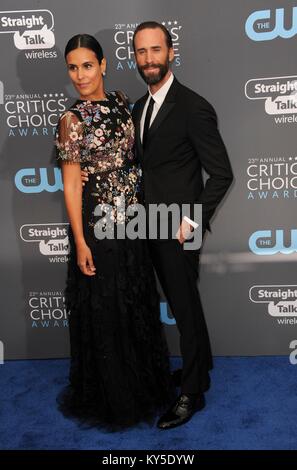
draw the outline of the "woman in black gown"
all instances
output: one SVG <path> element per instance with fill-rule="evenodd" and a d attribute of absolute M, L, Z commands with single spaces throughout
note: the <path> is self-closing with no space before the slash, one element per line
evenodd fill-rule
<path fill-rule="evenodd" d="M 134 158 L 134 129 L 127 103 L 120 92 L 105 92 L 103 80 L 106 64 L 101 47 L 94 37 L 84 34 L 75 36 L 68 43 L 65 50 L 65 57 L 70 78 L 81 98 L 60 118 L 56 138 L 57 156 L 62 168 L 65 201 L 70 223 L 69 237 L 70 245 L 70 256 L 65 294 L 66 305 L 70 312 L 69 323 L 71 352 L 70 385 L 59 396 L 60 409 L 67 415 L 72 415 L 92 424 L 105 424 L 113 427 L 128 426 L 154 417 L 160 408 L 173 398 L 166 343 L 160 321 L 159 302 L 153 270 L 145 240 L 113 239 L 98 239 L 95 234 L 99 219 L 94 213 L 95 206 L 106 214 L 106 204 L 112 209 L 108 217 L 101 217 L 100 224 L 108 232 L 110 222 L 114 220 L 126 227 L 127 219 L 118 209 L 119 202 L 125 200 L 125 206 L 138 203 L 140 172 Z M 89 180 L 83 189 L 81 181 L 81 169 L 88 169 Z"/>

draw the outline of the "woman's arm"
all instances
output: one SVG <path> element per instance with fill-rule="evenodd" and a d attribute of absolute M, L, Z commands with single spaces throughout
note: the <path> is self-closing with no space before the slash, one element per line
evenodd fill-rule
<path fill-rule="evenodd" d="M 82 215 L 82 186 L 80 174 L 81 169 L 79 163 L 75 163 L 69 164 L 66 162 L 62 162 L 62 171 L 64 190 L 64 197 L 69 221 L 71 225 L 74 238 L 76 245 L 85 241 L 83 232 Z"/>
<path fill-rule="evenodd" d="M 61 160 L 62 173 L 64 188 L 64 196 L 67 213 L 72 230 L 75 242 L 77 254 L 77 262 L 82 272 L 86 275 L 92 276 L 96 274 L 91 251 L 87 245 L 84 237 L 82 217 L 82 189 L 80 159 L 80 148 L 82 137 L 82 127 L 80 122 L 76 116 L 72 113 L 67 113 L 60 119 L 57 135 L 57 142 L 58 156 Z"/>

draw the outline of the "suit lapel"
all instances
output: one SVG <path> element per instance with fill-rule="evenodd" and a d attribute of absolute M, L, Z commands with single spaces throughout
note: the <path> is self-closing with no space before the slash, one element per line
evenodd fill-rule
<path fill-rule="evenodd" d="M 136 145 L 137 151 L 141 159 L 143 158 L 143 149 L 141 141 L 140 128 L 140 123 L 144 107 L 148 97 L 148 92 L 147 94 L 143 96 L 140 100 L 138 108 L 134 116 L 135 136 Z"/>
<path fill-rule="evenodd" d="M 140 159 L 143 159 L 147 154 L 156 132 L 160 126 L 174 107 L 176 99 L 175 99 L 179 84 L 175 77 L 174 80 L 166 96 L 164 101 L 155 118 L 149 130 L 148 139 L 145 154 L 144 154 L 142 145 L 141 141 L 140 124 L 141 119 L 143 112 L 144 107 L 148 97 L 148 92 L 140 99 L 139 104 L 136 111 L 134 111 L 134 117 L 135 134 L 136 148 Z"/>
<path fill-rule="evenodd" d="M 172 110 L 174 106 L 174 102 L 172 102 L 164 101 L 155 118 L 150 128 L 149 127 L 148 140 L 148 146 L 149 144 L 153 138 L 157 130 L 162 123 L 165 119 L 170 111 Z"/>
<path fill-rule="evenodd" d="M 164 101 L 155 118 L 149 130 L 147 143 L 146 148 L 145 154 L 147 156 L 150 145 L 153 141 L 155 135 L 158 129 L 173 108 L 174 108 L 176 99 L 175 99 L 178 86 L 178 82 L 174 77 L 174 81 L 169 89 Z"/>

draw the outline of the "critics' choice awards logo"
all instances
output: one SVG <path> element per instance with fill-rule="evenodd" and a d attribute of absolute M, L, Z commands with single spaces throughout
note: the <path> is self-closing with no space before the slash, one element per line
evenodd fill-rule
<path fill-rule="evenodd" d="M 52 223 L 48 224 L 26 224 L 20 227 L 20 236 L 23 241 L 27 243 L 33 243 L 38 244 L 40 254 L 47 257 L 50 263 L 57 263 L 61 262 L 63 263 L 68 261 L 69 248 L 68 231 L 68 223 Z"/>
<path fill-rule="evenodd" d="M 54 26 L 54 17 L 50 10 L 29 10 L 7 11 L 0 11 L 0 34 L 12 34 L 15 47 L 20 50 L 28 51 L 29 50 L 34 50 L 34 52 L 29 52 L 25 53 L 26 59 L 51 58 L 57 58 L 57 52 L 53 51 L 49 52 L 44 50 L 53 48 L 55 44 L 55 38 L 53 30 Z"/>
<path fill-rule="evenodd" d="M 246 35 L 253 41 L 268 41 L 277 38 L 289 39 L 297 34 L 297 6 L 290 9 L 278 8 L 274 10 L 269 9 L 256 11 L 250 14 L 246 21 L 245 28 Z"/>
<path fill-rule="evenodd" d="M 65 306 L 65 299 L 62 292 L 33 291 L 28 293 L 28 309 L 30 322 L 32 328 L 39 328 L 62 327 L 68 327 L 68 313 Z"/>
<path fill-rule="evenodd" d="M 280 228 L 275 230 L 260 230 L 255 232 L 250 236 L 249 241 L 249 247 L 252 252 L 257 255 L 277 255 L 275 254 L 291 255 L 297 253 L 297 229 L 292 229 L 290 232 L 289 241 L 286 240 L 286 232 Z"/>
<path fill-rule="evenodd" d="M 38 93 L 24 94 L 4 94 L 4 110 L 6 114 L 6 123 L 9 137 L 19 137 L 52 136 L 55 134 L 56 126 L 61 115 L 67 108 L 67 104 L 68 98 L 64 96 L 64 93 L 56 92 L 40 94 Z"/>
<path fill-rule="evenodd" d="M 273 117 L 276 124 L 289 124 L 297 122 L 297 76 L 282 76 L 284 77 L 257 78 L 248 80 L 245 85 L 245 96 L 250 100 L 264 100 L 264 107 L 267 114 Z"/>
<path fill-rule="evenodd" d="M 60 190 L 63 191 L 63 185 L 61 171 L 57 166 L 52 168 L 27 168 L 18 170 L 15 176 L 15 185 L 20 192 L 28 194 L 33 194 L 40 193 L 44 191 L 52 193 Z"/>
<path fill-rule="evenodd" d="M 288 157 L 257 157 L 248 159 L 248 165 L 246 170 L 247 182 L 248 200 L 284 199 L 297 198 L 297 156 L 292 156 Z"/>
<path fill-rule="evenodd" d="M 249 291 L 249 297 L 252 302 L 257 303 L 267 304 L 267 312 L 273 317 L 292 317 L 290 318 L 277 318 L 277 320 L 280 325 L 289 324 L 297 324 L 297 285 L 257 285 L 251 287 Z"/>
<path fill-rule="evenodd" d="M 114 42 L 115 46 L 116 69 L 120 71 L 129 69 L 132 70 L 137 69 L 133 47 L 133 38 L 134 32 L 138 24 L 130 23 L 123 23 L 121 24 L 115 24 Z M 175 56 L 173 63 L 176 67 L 181 66 L 181 58 L 179 49 L 180 45 L 180 35 L 182 27 L 176 19 L 171 21 L 163 21 L 162 23 L 169 31 L 172 37 Z"/>

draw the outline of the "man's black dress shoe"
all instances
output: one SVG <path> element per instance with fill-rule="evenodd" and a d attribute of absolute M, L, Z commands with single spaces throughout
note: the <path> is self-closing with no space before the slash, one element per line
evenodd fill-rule
<path fill-rule="evenodd" d="M 163 430 L 173 428 L 181 425 L 189 421 L 194 414 L 196 412 L 203 409 L 205 406 L 205 399 L 204 394 L 199 394 L 191 395 L 181 394 L 178 398 L 174 404 L 159 420 L 157 424 L 158 428 Z"/>

